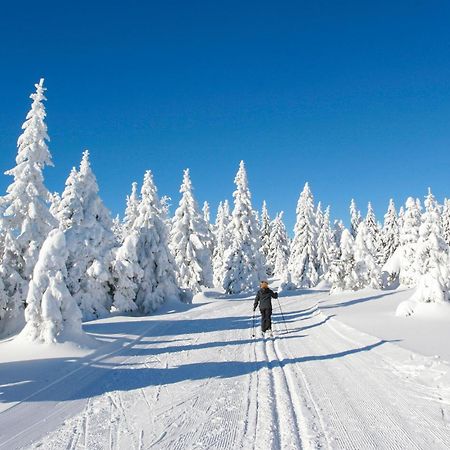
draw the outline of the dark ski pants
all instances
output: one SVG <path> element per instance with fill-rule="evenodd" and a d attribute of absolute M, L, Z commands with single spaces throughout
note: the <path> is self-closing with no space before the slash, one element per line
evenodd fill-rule
<path fill-rule="evenodd" d="M 261 314 L 261 326 L 262 332 L 266 332 L 267 330 L 271 330 L 271 320 L 272 310 L 273 309 L 270 308 L 266 309 L 262 309 L 260 310 Z"/>

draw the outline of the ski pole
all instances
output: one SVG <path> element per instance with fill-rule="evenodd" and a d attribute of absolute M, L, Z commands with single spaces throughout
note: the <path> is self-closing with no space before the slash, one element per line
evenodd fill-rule
<path fill-rule="evenodd" d="M 286 331 L 286 333 L 288 333 L 288 329 L 284 316 L 281 306 L 278 296 L 277 299 L 280 311 L 283 321 L 285 325 Z"/>
<path fill-rule="evenodd" d="M 252 338 L 256 337 L 255 336 L 255 311 L 253 311 L 252 322 Z"/>

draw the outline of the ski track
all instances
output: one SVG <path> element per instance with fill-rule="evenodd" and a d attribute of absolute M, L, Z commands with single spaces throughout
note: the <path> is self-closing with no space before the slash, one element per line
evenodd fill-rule
<path fill-rule="evenodd" d="M 152 323 L 152 319 L 124 346 L 109 353 L 87 359 L 85 364 L 25 398 L 0 415 L 0 428 L 13 419 L 25 421 L 22 431 L 1 436 L 0 448 L 91 450 L 142 449 L 255 449 L 350 449 L 437 450 L 450 448 L 449 405 L 449 387 L 420 382 L 422 374 L 440 375 L 439 369 L 428 368 L 411 360 L 409 352 L 359 332 L 324 314 L 320 309 L 320 300 L 326 294 L 312 291 L 298 296 L 282 298 L 283 310 L 289 330 L 287 334 L 274 304 L 274 326 L 277 331 L 273 339 L 251 338 L 251 299 L 227 300 L 216 299 L 183 313 L 171 313 L 164 324 Z M 66 398 L 46 408 L 44 404 L 46 392 L 55 392 L 71 385 Z M 105 394 L 89 395 L 90 386 L 98 382 L 103 383 Z M 100 381 L 94 369 L 98 366 L 111 368 Z M 69 394 L 76 394 L 74 382 L 84 395 L 72 402 Z M 131 378 L 133 387 L 123 390 Z"/>

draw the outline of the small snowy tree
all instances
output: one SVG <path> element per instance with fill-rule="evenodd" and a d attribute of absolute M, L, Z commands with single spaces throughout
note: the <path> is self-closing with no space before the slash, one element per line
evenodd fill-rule
<path fill-rule="evenodd" d="M 213 257 L 214 286 L 222 286 L 225 273 L 225 251 L 229 248 L 231 243 L 230 228 L 229 226 L 230 222 L 230 210 L 228 200 L 223 201 L 225 202 L 219 204 L 217 214 L 215 225 L 215 238 L 216 244 Z"/>
<path fill-rule="evenodd" d="M 421 213 L 417 201 L 410 197 L 406 200 L 406 210 L 404 216 L 404 221 L 402 229 L 400 231 L 400 271 L 399 278 L 400 284 L 406 287 L 413 287 L 416 283 L 415 260 L 417 242 L 419 237 L 419 229 L 421 222 Z"/>
<path fill-rule="evenodd" d="M 416 290 L 412 297 L 412 301 L 427 302 L 443 302 L 449 300 L 449 248 L 442 236 L 441 222 L 438 205 L 430 189 L 425 201 L 426 212 L 423 215 L 422 223 L 419 229 L 419 239 L 417 245 L 415 257 L 415 271 L 417 275 L 417 285 Z"/>
<path fill-rule="evenodd" d="M 112 231 L 115 237 L 116 241 L 116 242 L 119 246 L 123 241 L 124 236 L 123 235 L 123 225 L 120 219 L 120 216 L 117 214 L 115 218 L 112 221 Z"/>
<path fill-rule="evenodd" d="M 352 199 L 350 205 L 350 215 L 351 233 L 354 239 L 356 237 L 358 228 L 360 223 L 362 222 L 362 219 L 361 214 L 357 207 L 356 203 L 354 199 Z"/>
<path fill-rule="evenodd" d="M 3 216 L 1 220 L 2 236 L 0 273 L 3 278 L 5 291 L 8 301 L 3 316 L 4 320 L 18 320 L 23 314 L 23 305 L 27 296 L 28 285 L 42 245 L 50 230 L 56 226 L 56 222 L 49 209 L 52 196 L 44 185 L 43 170 L 46 166 L 53 166 L 47 143 L 49 139 L 45 122 L 46 113 L 43 102 L 45 101 L 43 79 L 35 86 L 37 91 L 29 96 L 33 100 L 31 107 L 22 126 L 23 132 L 17 142 L 18 148 L 16 167 L 4 173 L 12 176 L 14 180 L 7 189 L 7 194 L 0 200 Z"/>
<path fill-rule="evenodd" d="M 339 251 L 341 257 L 333 259 L 327 278 L 332 285 L 330 293 L 357 289 L 358 279 L 355 270 L 354 239 L 350 232 L 345 228 L 342 233 Z"/>
<path fill-rule="evenodd" d="M 377 289 L 381 288 L 381 271 L 376 258 L 377 250 L 372 233 L 365 222 L 361 222 L 358 228 L 358 232 L 355 241 L 354 249 L 355 267 L 354 267 L 357 278 L 356 288 L 371 287 Z"/>
<path fill-rule="evenodd" d="M 189 168 L 184 171 L 183 182 L 180 189 L 182 197 L 173 219 L 170 240 L 170 248 L 175 260 L 176 266 L 177 279 L 180 286 L 188 289 L 195 293 L 200 292 L 202 287 L 212 287 L 213 278 L 212 267 L 212 256 L 208 245 L 211 241 L 210 233 L 206 223 L 198 208 L 197 203 L 194 197 L 192 184 L 189 173 Z"/>
<path fill-rule="evenodd" d="M 68 339 L 72 340 L 83 333 L 81 326 L 81 313 L 75 301 L 68 290 L 65 279 L 67 275 L 66 266 L 66 261 L 68 254 L 64 232 L 56 228 L 50 232 L 42 247 L 37 264 L 35 266 L 27 297 L 27 306 L 25 313 L 27 324 L 20 335 L 33 342 L 51 343 Z"/>
<path fill-rule="evenodd" d="M 205 200 L 202 210 L 203 214 L 203 218 L 206 228 L 206 233 L 204 239 L 204 243 L 209 250 L 211 255 L 215 254 L 214 253 L 215 243 L 215 239 L 212 225 L 210 219 L 210 208 L 209 203 Z"/>
<path fill-rule="evenodd" d="M 326 279 L 332 261 L 338 253 L 337 250 L 330 224 L 330 207 L 328 206 L 320 221 L 321 222 L 321 226 L 318 237 L 317 249 L 318 271 L 319 277 Z"/>
<path fill-rule="evenodd" d="M 251 202 L 251 196 L 248 185 L 247 174 L 242 160 L 235 179 L 236 189 L 233 194 L 234 198 L 234 207 L 232 215 L 232 220 L 229 226 L 231 238 L 230 246 L 225 252 L 224 258 L 225 262 L 224 266 L 223 287 L 227 293 L 232 294 L 253 290 L 257 287 L 260 280 L 266 277 L 266 273 L 260 250 L 261 244 L 258 226 Z"/>
<path fill-rule="evenodd" d="M 381 230 L 376 218 L 371 202 L 368 202 L 368 206 L 367 213 L 364 223 L 366 224 L 367 231 L 371 236 L 372 241 L 375 247 L 375 252 L 374 256 L 377 262 L 378 262 L 381 256 L 382 252 Z"/>
<path fill-rule="evenodd" d="M 390 199 L 388 209 L 384 217 L 384 224 L 381 235 L 382 247 L 381 265 L 385 264 L 390 257 L 394 254 L 399 245 L 399 231 L 397 215 L 393 199 Z"/>
<path fill-rule="evenodd" d="M 313 196 L 307 182 L 299 198 L 296 211 L 297 218 L 294 230 L 294 238 L 291 245 L 291 252 L 289 262 L 289 271 L 291 275 L 292 282 L 299 287 L 312 287 L 317 284 L 319 277 L 317 270 L 318 266 L 317 255 L 317 244 L 318 232 L 315 215 Z"/>
<path fill-rule="evenodd" d="M 343 224 L 342 220 L 337 219 L 334 221 L 332 233 L 333 233 L 333 238 L 334 242 L 339 249 L 340 246 L 341 238 L 343 231 L 345 228 L 344 224 Z"/>
<path fill-rule="evenodd" d="M 69 290 L 79 305 L 85 319 L 93 319 L 107 315 L 110 309 L 112 301 L 111 294 L 112 283 L 111 274 L 109 269 L 113 255 L 112 250 L 117 245 L 115 237 L 112 231 L 112 221 L 109 213 L 98 194 L 99 188 L 95 177 L 90 166 L 88 151 L 84 151 L 79 171 L 73 169 L 66 182 L 66 186 L 62 196 L 57 216 L 60 222 L 61 229 L 65 231 L 69 253 L 67 260 L 67 268 L 68 272 L 67 283 Z"/>
<path fill-rule="evenodd" d="M 273 269 L 273 275 L 284 281 L 287 279 L 289 257 L 290 251 L 289 239 L 287 233 L 286 228 L 283 222 L 283 212 L 280 212 L 272 222 L 270 228 L 271 230 L 269 242 L 270 242 L 268 258 L 268 263 Z"/>
<path fill-rule="evenodd" d="M 260 224 L 261 248 L 261 252 L 266 263 L 267 275 L 271 275 L 273 272 L 273 261 L 270 261 L 269 255 L 270 249 L 270 243 L 271 225 L 270 218 L 265 199 L 262 206 Z"/>

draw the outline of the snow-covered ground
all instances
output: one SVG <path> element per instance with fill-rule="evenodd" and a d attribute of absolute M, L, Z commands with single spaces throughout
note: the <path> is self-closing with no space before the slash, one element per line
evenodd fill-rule
<path fill-rule="evenodd" d="M 412 318 L 395 318 L 396 305 L 410 295 L 409 291 L 364 291 L 329 296 L 327 291 L 310 290 L 288 293 L 280 298 L 288 333 L 277 307 L 274 315 L 276 334 L 274 339 L 252 338 L 252 298 L 223 298 L 213 291 L 198 295 L 193 305 L 167 305 L 155 315 L 144 317 L 116 316 L 83 324 L 84 329 L 100 341 L 94 349 L 80 349 L 68 344 L 53 346 L 24 346 L 12 341 L 0 342 L 0 448 L 91 449 L 220 449 L 312 449 L 321 448 L 356 449 L 445 449 L 450 447 L 450 383 L 448 370 L 450 333 L 443 320 L 447 310 L 419 314 Z"/>

